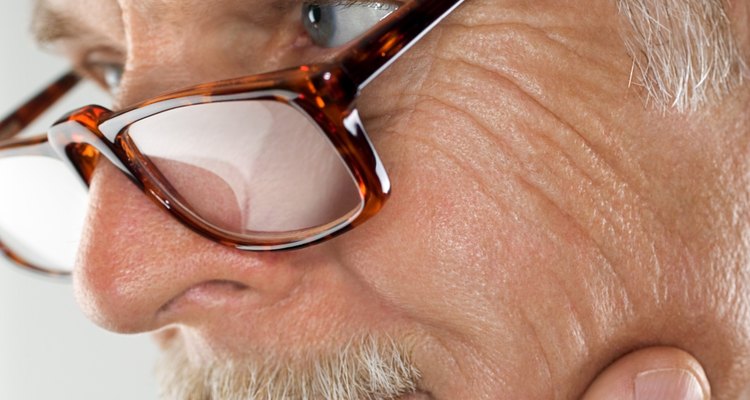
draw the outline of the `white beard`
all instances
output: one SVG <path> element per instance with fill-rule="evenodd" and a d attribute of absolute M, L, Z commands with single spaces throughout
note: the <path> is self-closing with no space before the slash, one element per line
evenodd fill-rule
<path fill-rule="evenodd" d="M 282 360 L 274 359 L 196 366 L 191 364 L 184 346 L 179 340 L 166 351 L 159 368 L 159 376 L 162 388 L 161 398 L 167 400 L 278 400 L 283 399 L 320 400 L 367 400 L 394 399 L 416 391 L 421 372 L 411 362 L 411 351 L 409 347 L 392 339 L 376 340 L 370 336 L 351 341 L 344 348 L 330 354 L 300 357 Z"/>

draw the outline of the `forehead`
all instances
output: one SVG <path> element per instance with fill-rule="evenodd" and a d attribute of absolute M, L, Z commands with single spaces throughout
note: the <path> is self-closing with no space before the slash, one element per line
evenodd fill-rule
<path fill-rule="evenodd" d="M 158 24 L 186 25 L 186 21 L 195 21 L 222 14 L 252 14 L 253 19 L 261 21 L 270 15 L 270 10 L 287 9 L 292 3 L 301 3 L 301 0 L 132 0 L 35 0 L 36 7 L 33 29 L 36 36 L 42 42 L 47 42 L 60 37 L 74 37 L 84 33 L 88 36 L 95 33 L 113 41 L 125 39 L 126 27 L 144 29 L 143 23 Z M 320 0 L 325 3 L 336 0 Z M 136 21 L 131 19 L 137 15 Z M 124 20 L 131 20 L 125 24 Z"/>
<path fill-rule="evenodd" d="M 110 40 L 122 38 L 124 34 L 120 6 L 116 0 L 36 0 L 32 26 L 33 32 L 39 42 L 51 42 L 61 38 L 68 38 L 83 34 L 90 35 L 94 33 Z"/>
<path fill-rule="evenodd" d="M 118 13 L 123 9 L 135 9 L 156 13 L 169 9 L 178 8 L 199 8 L 202 3 L 208 7 L 224 2 L 220 0 L 206 2 L 206 1 L 199 2 L 190 0 L 34 0 L 37 6 L 43 8 L 51 9 L 59 11 L 67 11 L 71 13 L 87 12 L 87 14 L 79 14 L 86 17 L 92 13 Z"/>

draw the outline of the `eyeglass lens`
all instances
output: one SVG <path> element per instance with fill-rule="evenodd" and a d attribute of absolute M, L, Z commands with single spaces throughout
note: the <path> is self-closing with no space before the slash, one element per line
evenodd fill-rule
<path fill-rule="evenodd" d="M 348 219 L 362 207 L 362 200 L 356 183 L 333 145 L 307 116 L 289 105 L 274 101 L 257 100 L 212 103 L 188 106 L 170 110 L 136 122 L 128 128 L 127 135 L 155 169 L 154 173 L 170 184 L 165 190 L 185 208 L 210 225 L 223 231 L 246 237 L 281 234 L 315 229 Z"/>
<path fill-rule="evenodd" d="M 39 267 L 59 272 L 70 272 L 73 268 L 83 226 L 88 199 L 87 190 L 73 170 L 59 160 L 42 156 L 18 156 L 7 158 L 0 158 L 0 187 L 6 188 L 0 197 L 0 236 L 4 244 L 15 254 Z"/>
<path fill-rule="evenodd" d="M 211 227 L 248 240 L 275 240 L 320 233 L 356 218 L 363 206 L 363 200 L 356 182 L 333 145 L 307 115 L 285 103 L 263 100 L 244 100 L 192 105 L 169 110 L 135 122 L 124 133 L 147 166 L 146 172 L 173 203 Z M 40 267 L 68 273 L 73 268 L 87 207 L 87 191 L 70 167 L 59 160 L 37 156 L 0 158 L 0 186 L 8 188 L 20 188 L 0 197 L 0 237 L 12 251 Z"/>

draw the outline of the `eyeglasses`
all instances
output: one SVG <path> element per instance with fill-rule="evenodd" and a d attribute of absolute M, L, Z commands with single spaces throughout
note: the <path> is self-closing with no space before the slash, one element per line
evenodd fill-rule
<path fill-rule="evenodd" d="M 13 138 L 81 80 L 74 72 L 66 74 L 0 123 L 0 178 L 0 249 L 18 265 L 45 274 L 64 276 L 72 272 L 87 208 L 87 189 L 98 161 L 103 156 L 134 182 L 145 194 L 185 225 L 209 239 L 241 250 L 264 251 L 291 249 L 319 243 L 359 225 L 381 210 L 391 191 L 388 175 L 365 131 L 355 105 L 359 92 L 459 5 L 463 0 L 410 0 L 329 62 L 207 84 L 155 98 L 117 113 L 98 106 L 87 106 L 71 113 L 53 125 L 46 135 L 25 139 Z"/>

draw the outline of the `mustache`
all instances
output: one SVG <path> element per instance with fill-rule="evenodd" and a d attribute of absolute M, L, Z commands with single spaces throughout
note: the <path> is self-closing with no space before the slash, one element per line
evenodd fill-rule
<path fill-rule="evenodd" d="M 157 368 L 161 389 L 161 399 L 168 400 L 275 400 L 279 399 L 328 400 L 377 400 L 394 399 L 417 391 L 421 373 L 414 363 L 412 355 L 414 347 L 409 339 L 398 341 L 390 337 L 378 338 L 369 335 L 350 340 L 347 344 L 333 351 L 302 354 L 290 357 L 256 357 L 240 361 L 215 362 L 203 365 L 194 365 L 190 360 L 188 352 L 181 340 L 177 340 L 166 349 Z"/>

